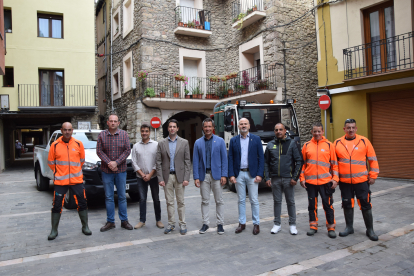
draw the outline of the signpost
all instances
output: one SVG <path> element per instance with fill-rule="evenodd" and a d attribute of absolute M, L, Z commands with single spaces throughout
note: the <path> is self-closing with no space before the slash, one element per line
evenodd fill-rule
<path fill-rule="evenodd" d="M 161 125 L 161 120 L 157 117 L 153 117 L 150 121 L 151 126 L 154 128 L 155 133 L 155 137 L 154 141 L 157 141 L 157 138 L 156 129 L 160 127 Z"/>
<path fill-rule="evenodd" d="M 326 110 L 330 107 L 331 103 L 331 100 L 329 96 L 327 95 L 323 95 L 319 98 L 318 103 L 319 107 L 323 110 L 324 110 L 325 124 L 325 132 L 327 128 L 327 119 Z"/>

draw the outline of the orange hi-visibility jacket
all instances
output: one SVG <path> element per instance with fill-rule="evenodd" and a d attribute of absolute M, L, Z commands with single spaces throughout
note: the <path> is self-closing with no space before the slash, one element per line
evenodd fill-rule
<path fill-rule="evenodd" d="M 317 141 L 313 138 L 309 141 L 305 143 L 302 149 L 302 153 L 304 162 L 300 176 L 300 181 L 305 180 L 307 184 L 318 185 L 322 185 L 327 183 L 332 180 L 338 181 L 338 165 L 334 145 L 330 142 L 324 137 L 319 141 Z"/>
<path fill-rule="evenodd" d="M 54 173 L 54 185 L 74 185 L 78 184 L 83 183 L 83 178 L 82 167 L 85 161 L 85 152 L 84 147 L 81 141 L 77 140 L 72 137 L 67 144 L 62 139 L 61 137 L 55 141 L 50 147 L 48 158 L 48 165 Z"/>
<path fill-rule="evenodd" d="M 374 179 L 378 178 L 379 170 L 379 166 L 374 149 L 370 141 L 365 136 L 356 135 L 355 139 L 351 140 L 346 140 L 344 136 L 336 140 L 334 144 L 338 162 L 339 176 L 339 181 L 344 183 L 355 184 L 361 183 L 367 181 L 368 177 Z M 368 174 L 367 159 L 369 164 L 370 170 Z"/>

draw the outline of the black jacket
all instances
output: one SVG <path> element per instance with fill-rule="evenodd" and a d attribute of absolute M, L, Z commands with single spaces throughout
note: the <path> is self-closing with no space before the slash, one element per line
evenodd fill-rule
<path fill-rule="evenodd" d="M 283 139 L 276 139 L 276 138 L 268 143 L 266 148 L 264 157 L 265 159 L 265 174 L 266 180 L 270 180 L 274 176 L 287 178 L 291 178 L 297 181 L 299 177 L 302 164 L 302 155 L 297 144 L 298 142 L 292 139 L 287 135 L 287 137 Z"/>

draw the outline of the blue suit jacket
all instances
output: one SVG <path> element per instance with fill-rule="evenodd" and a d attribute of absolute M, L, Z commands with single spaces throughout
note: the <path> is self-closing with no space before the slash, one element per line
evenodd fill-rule
<path fill-rule="evenodd" d="M 212 140 L 211 159 L 211 168 L 212 176 L 214 180 L 218 180 L 222 177 L 227 177 L 228 169 L 227 159 L 227 155 L 225 143 L 223 139 L 213 134 Z M 194 146 L 193 159 L 193 175 L 194 179 L 198 179 L 203 182 L 205 178 L 206 168 L 206 153 L 204 136 L 196 141 Z"/>
<path fill-rule="evenodd" d="M 250 176 L 254 178 L 257 176 L 263 177 L 264 173 L 264 156 L 263 149 L 260 137 L 256 135 L 250 133 L 250 138 L 248 150 L 248 160 Z M 229 163 L 228 168 L 229 173 L 228 176 L 231 177 L 233 176 L 238 177 L 240 170 L 241 156 L 241 152 L 240 135 L 237 135 L 230 140 L 229 153 Z"/>

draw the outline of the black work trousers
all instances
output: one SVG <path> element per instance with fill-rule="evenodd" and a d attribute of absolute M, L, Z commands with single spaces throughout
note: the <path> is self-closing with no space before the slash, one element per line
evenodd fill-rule
<path fill-rule="evenodd" d="M 334 209 L 332 205 L 334 201 L 332 194 L 327 194 L 326 189 L 330 189 L 327 184 L 319 185 L 314 185 L 306 183 L 306 188 L 308 195 L 308 206 L 309 216 L 310 228 L 317 230 L 318 222 L 318 194 L 320 194 L 324 211 L 325 211 L 326 223 L 328 230 L 334 230 L 336 223 L 334 216 Z"/>
<path fill-rule="evenodd" d="M 153 178 L 149 180 L 151 181 L 146 182 L 141 178 L 137 178 L 138 189 L 140 197 L 140 222 L 146 223 L 147 198 L 148 190 L 148 186 L 150 187 L 151 191 L 151 196 L 152 196 L 155 215 L 156 221 L 160 221 L 161 219 L 161 211 L 159 195 L 159 188 L 157 176 Z"/>
<path fill-rule="evenodd" d="M 341 191 L 342 203 L 342 207 L 345 209 L 350 209 L 354 208 L 354 199 L 356 196 L 360 210 L 368 210 L 372 209 L 371 198 L 371 192 L 369 186 L 368 181 L 356 184 L 351 184 L 339 182 L 339 186 Z"/>
<path fill-rule="evenodd" d="M 68 191 L 70 189 L 74 197 L 75 201 L 77 205 L 77 210 L 80 211 L 87 210 L 87 202 L 84 184 L 80 183 L 82 184 L 68 185 L 54 185 L 54 191 L 53 204 L 52 213 L 61 213 L 65 196 L 65 195 Z"/>

